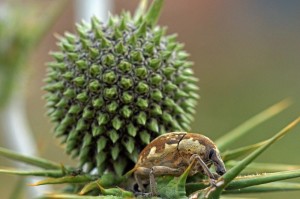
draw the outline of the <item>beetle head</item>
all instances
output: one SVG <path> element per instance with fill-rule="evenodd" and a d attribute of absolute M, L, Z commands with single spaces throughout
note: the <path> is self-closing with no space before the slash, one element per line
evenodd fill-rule
<path fill-rule="evenodd" d="M 226 169 L 222 159 L 218 150 L 214 148 L 212 148 L 209 150 L 208 159 L 212 161 L 215 167 L 216 173 L 220 175 L 222 175 L 226 173 Z"/>

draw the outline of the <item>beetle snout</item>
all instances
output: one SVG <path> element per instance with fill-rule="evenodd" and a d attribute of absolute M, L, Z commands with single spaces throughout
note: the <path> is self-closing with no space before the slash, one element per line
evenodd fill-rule
<path fill-rule="evenodd" d="M 226 173 L 226 169 L 223 161 L 222 158 L 221 158 L 219 153 L 218 152 L 216 153 L 211 157 L 214 164 L 215 168 L 217 174 L 222 175 Z"/>
<path fill-rule="evenodd" d="M 222 175 L 226 173 L 226 171 L 225 167 L 224 167 L 220 165 L 219 164 L 216 168 L 216 173 L 222 176 Z"/>

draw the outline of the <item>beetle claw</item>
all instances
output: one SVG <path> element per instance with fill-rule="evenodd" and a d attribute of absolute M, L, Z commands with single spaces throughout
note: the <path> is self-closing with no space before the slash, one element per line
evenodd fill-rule
<path fill-rule="evenodd" d="M 217 187 L 216 182 L 216 180 L 211 178 L 209 178 L 211 188 L 212 187 Z"/>
<path fill-rule="evenodd" d="M 216 173 L 212 173 L 213 179 L 215 180 L 219 179 L 220 175 Z"/>

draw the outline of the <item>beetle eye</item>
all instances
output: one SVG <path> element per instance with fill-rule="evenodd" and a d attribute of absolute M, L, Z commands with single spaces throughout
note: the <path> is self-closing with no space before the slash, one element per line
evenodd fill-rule
<path fill-rule="evenodd" d="M 209 159 L 211 159 L 215 152 L 214 148 L 213 150 L 212 148 L 209 153 Z"/>

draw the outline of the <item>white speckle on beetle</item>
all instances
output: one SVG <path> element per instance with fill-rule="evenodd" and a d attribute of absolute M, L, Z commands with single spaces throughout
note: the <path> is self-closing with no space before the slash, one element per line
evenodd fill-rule
<path fill-rule="evenodd" d="M 169 152 L 175 151 L 174 150 L 175 147 L 176 149 L 178 144 L 177 143 L 173 144 L 169 144 L 165 143 L 165 147 L 164 151 L 168 153 Z"/>
<path fill-rule="evenodd" d="M 165 145 L 164 150 L 160 152 L 156 152 L 156 147 L 152 147 L 150 150 L 149 154 L 147 155 L 147 159 L 155 159 L 159 158 L 163 155 L 166 154 L 164 155 L 174 152 L 174 148 L 178 147 L 177 146 L 177 142 L 176 144 L 166 144 L 165 142 Z"/>
<path fill-rule="evenodd" d="M 155 146 L 151 148 L 149 153 L 147 157 L 148 158 L 149 158 L 154 155 L 156 154 L 156 147 Z"/>

